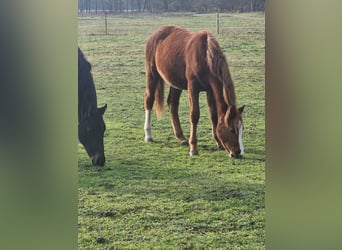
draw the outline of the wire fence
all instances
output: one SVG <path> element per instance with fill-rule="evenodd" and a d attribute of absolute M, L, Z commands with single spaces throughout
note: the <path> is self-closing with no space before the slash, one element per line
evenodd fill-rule
<path fill-rule="evenodd" d="M 143 32 L 147 34 L 152 32 L 162 24 L 172 24 L 181 25 L 185 22 L 195 22 L 195 25 L 191 24 L 192 31 L 201 30 L 208 30 L 218 36 L 239 32 L 243 33 L 248 32 L 257 32 L 264 33 L 265 25 L 265 20 L 264 13 L 261 12 L 257 13 L 244 13 L 242 14 L 226 13 L 199 14 L 195 13 L 171 13 L 154 15 L 156 14 L 124 14 L 120 15 L 104 12 L 105 13 L 98 14 L 78 15 L 79 24 L 83 22 L 92 22 L 92 28 L 85 31 L 87 34 L 92 36 L 97 35 L 108 35 L 112 36 L 118 34 L 117 29 L 127 28 L 127 31 L 132 30 L 138 31 L 133 27 L 131 27 L 130 19 L 141 19 L 138 24 L 140 28 L 139 33 Z M 119 20 L 128 20 L 124 23 L 118 23 L 118 17 L 125 17 Z M 82 25 L 79 25 L 79 34 L 83 34 Z M 151 24 L 150 20 L 155 20 L 155 22 Z"/>
<path fill-rule="evenodd" d="M 250 16 L 234 14 L 229 14 L 225 13 L 223 14 L 218 13 L 210 15 L 214 18 L 215 18 L 216 28 L 216 34 L 219 34 L 226 29 L 242 29 L 246 28 L 253 29 L 259 29 L 263 25 L 264 27 L 264 16 Z M 110 31 L 110 24 L 109 20 L 112 16 L 116 16 L 111 13 L 105 12 L 102 13 L 98 14 L 90 14 L 84 15 L 86 14 L 79 15 L 79 18 L 96 17 L 103 17 L 104 21 L 103 22 L 104 28 L 103 28 L 105 36 L 106 35 L 110 35 L 109 29 Z M 241 26 L 241 24 L 238 26 L 227 25 L 226 19 L 229 19 L 227 18 L 232 18 L 249 20 L 253 20 L 258 22 L 254 27 L 249 24 L 248 26 Z M 151 16 L 151 14 L 139 14 L 139 16 Z M 128 17 L 133 17 L 137 15 L 135 15 L 128 15 Z M 188 15 L 185 12 L 184 15 Z M 262 22 L 262 24 L 259 23 Z"/>

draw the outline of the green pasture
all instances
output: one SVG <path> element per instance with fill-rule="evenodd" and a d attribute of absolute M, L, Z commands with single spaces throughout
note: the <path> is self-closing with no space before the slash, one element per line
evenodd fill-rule
<path fill-rule="evenodd" d="M 264 14 L 257 13 L 233 14 L 220 14 L 220 34 L 216 35 L 216 14 L 123 15 L 117 16 L 108 16 L 108 35 L 105 35 L 105 23 L 104 16 L 79 16 L 78 21 L 78 44 L 91 64 L 96 87 L 99 107 L 107 102 L 108 108 L 104 118 L 107 128 L 104 139 L 105 143 L 106 165 L 102 167 L 93 167 L 82 145 L 78 146 L 79 159 L 78 164 L 78 249 L 265 249 L 265 76 L 265 49 Z M 161 120 L 157 120 L 154 113 L 152 117 L 152 131 L 154 143 L 144 143 L 144 113 L 143 100 L 145 88 L 144 51 L 145 44 L 150 34 L 163 24 L 176 24 L 193 31 L 207 29 L 215 35 L 227 57 L 236 90 L 238 106 L 246 105 L 244 113 L 244 136 L 245 158 L 232 160 L 225 151 L 218 151 L 211 133 L 211 126 L 205 93 L 200 94 L 201 117 L 198 126 L 198 135 L 199 155 L 190 157 L 188 147 L 180 145 L 179 141 L 174 137 L 167 108 Z M 186 136 L 189 136 L 189 113 L 187 93 L 183 91 L 180 107 L 180 119 Z"/>

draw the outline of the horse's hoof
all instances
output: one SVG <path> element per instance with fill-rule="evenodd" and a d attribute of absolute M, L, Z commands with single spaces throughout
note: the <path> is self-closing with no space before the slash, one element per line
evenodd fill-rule
<path fill-rule="evenodd" d="M 144 139 L 145 143 L 149 142 L 153 142 L 153 139 L 151 138 L 146 138 Z"/>
<path fill-rule="evenodd" d="M 181 145 L 186 146 L 188 146 L 189 145 L 188 140 L 182 140 L 181 143 Z"/>
<path fill-rule="evenodd" d="M 189 152 L 190 156 L 194 156 L 198 155 L 198 151 L 191 151 Z"/>

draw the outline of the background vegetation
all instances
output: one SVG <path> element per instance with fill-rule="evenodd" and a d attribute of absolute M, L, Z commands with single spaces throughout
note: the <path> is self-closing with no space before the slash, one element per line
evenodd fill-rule
<path fill-rule="evenodd" d="M 99 106 L 108 103 L 108 109 L 104 117 L 106 122 L 105 147 L 107 162 L 105 167 L 93 167 L 84 149 L 79 143 L 79 177 L 78 198 L 79 202 L 78 229 L 78 248 L 83 249 L 259 249 L 264 249 L 265 239 L 265 146 L 265 134 L 264 113 L 265 109 L 264 56 L 265 47 L 264 38 L 264 15 L 260 13 L 231 14 L 220 14 L 221 31 L 217 38 L 227 58 L 236 88 L 238 105 L 246 105 L 244 115 L 245 131 L 244 135 L 245 157 L 240 160 L 233 160 L 223 151 L 217 151 L 211 132 L 210 120 L 204 92 L 200 95 L 201 116 L 198 128 L 199 150 L 200 155 L 196 157 L 189 157 L 187 147 L 182 146 L 174 137 L 167 110 L 161 120 L 157 121 L 154 114 L 152 120 L 155 143 L 145 144 L 143 127 L 144 121 L 143 99 L 145 88 L 144 61 L 144 48 L 149 35 L 162 24 L 177 24 L 193 31 L 206 29 L 215 34 L 216 15 L 210 14 L 134 15 L 118 15 L 108 16 L 108 35 L 104 35 L 104 18 L 100 16 L 81 16 L 78 21 L 78 43 L 92 65 L 97 91 Z M 189 111 L 186 91 L 181 97 L 180 116 L 185 134 L 189 134 Z"/>
<path fill-rule="evenodd" d="M 95 12 L 95 13 L 107 11 L 111 13 L 130 12 L 170 12 L 168 11 L 177 12 L 188 12 L 192 11 L 201 12 L 210 12 L 214 11 L 218 12 L 235 11 L 243 12 L 264 11 L 265 9 L 265 0 L 78 0 L 78 6 L 79 12 Z"/>

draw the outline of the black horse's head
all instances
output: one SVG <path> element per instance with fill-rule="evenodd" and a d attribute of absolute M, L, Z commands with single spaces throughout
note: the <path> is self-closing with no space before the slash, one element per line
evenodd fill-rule
<path fill-rule="evenodd" d="M 92 165 L 103 166 L 105 162 L 104 147 L 103 139 L 106 128 L 104 121 L 102 116 L 106 110 L 107 106 L 106 104 L 102 107 L 97 109 L 97 112 L 83 120 L 79 122 L 78 129 L 78 134 L 79 140 L 82 144 L 86 150 L 89 156 L 92 160 Z"/>

